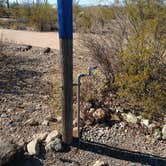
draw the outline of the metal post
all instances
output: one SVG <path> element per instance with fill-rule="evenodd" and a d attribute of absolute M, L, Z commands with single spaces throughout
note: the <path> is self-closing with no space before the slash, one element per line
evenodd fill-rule
<path fill-rule="evenodd" d="M 73 112 L 72 108 L 73 90 L 73 35 L 72 16 L 72 0 L 58 0 L 58 22 L 59 28 L 60 48 L 61 61 L 62 75 L 62 108 L 63 128 L 62 134 L 63 138 L 63 142 L 68 145 L 71 144 L 72 140 L 72 130 Z"/>

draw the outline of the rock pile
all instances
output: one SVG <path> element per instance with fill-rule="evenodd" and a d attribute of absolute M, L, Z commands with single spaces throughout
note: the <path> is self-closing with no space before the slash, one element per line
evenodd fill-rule
<path fill-rule="evenodd" d="M 62 142 L 61 138 L 61 134 L 56 130 L 54 130 L 50 133 L 41 133 L 36 135 L 32 141 L 27 144 L 27 150 L 29 155 L 33 155 L 38 156 L 40 154 L 41 150 L 41 145 L 44 145 L 46 152 L 50 151 L 54 151 L 58 152 L 63 150 Z"/>
<path fill-rule="evenodd" d="M 166 125 L 158 125 L 158 123 L 154 121 L 147 119 L 143 118 L 141 115 L 135 116 L 137 115 L 133 113 L 128 111 L 127 113 L 122 109 L 119 106 L 117 109 L 107 108 L 101 108 L 93 107 L 93 105 L 89 103 L 85 105 L 84 109 L 81 113 L 81 119 L 85 124 L 86 126 L 93 125 L 100 123 L 106 122 L 119 122 L 124 121 L 128 123 L 129 124 L 135 125 L 139 125 L 147 130 L 151 135 L 153 137 L 156 139 L 166 139 Z"/>

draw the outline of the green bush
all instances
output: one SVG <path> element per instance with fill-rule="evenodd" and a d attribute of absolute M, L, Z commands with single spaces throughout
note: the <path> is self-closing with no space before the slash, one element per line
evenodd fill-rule
<path fill-rule="evenodd" d="M 110 29 L 110 34 L 104 34 L 105 41 L 103 45 L 102 37 L 92 39 L 92 35 L 87 35 L 84 44 L 89 50 L 92 56 L 97 62 L 105 71 L 103 73 L 107 79 L 108 73 L 111 73 L 115 79 L 109 79 L 111 84 L 113 88 L 120 97 L 126 99 L 131 107 L 134 109 L 142 110 L 139 114 L 150 117 L 163 116 L 166 112 L 166 101 L 165 103 L 166 93 L 165 86 L 166 60 L 165 55 L 166 51 L 166 31 L 165 27 L 166 23 L 166 8 L 163 1 L 155 1 L 155 0 L 151 3 L 147 0 L 143 1 L 135 0 L 137 1 L 127 0 L 124 4 L 119 10 L 115 10 L 114 17 L 111 24 Z M 103 61 L 104 57 L 108 59 Z M 113 69 L 110 72 L 109 69 Z M 89 43 L 89 46 L 86 44 Z"/>
<path fill-rule="evenodd" d="M 121 68 L 120 72 L 117 74 L 115 84 L 119 86 L 118 93 L 120 96 L 128 98 L 129 103 L 133 106 L 137 106 L 141 108 L 146 112 L 152 115 L 157 113 L 161 114 L 161 115 L 165 113 L 166 105 L 165 101 L 166 93 L 164 85 L 165 79 L 165 74 L 166 70 L 165 67 L 166 63 L 164 55 L 166 42 L 165 34 L 164 30 L 166 14 L 165 11 L 165 6 L 161 5 L 162 6 L 156 6 L 156 4 L 148 4 L 148 1 L 141 2 L 137 1 L 139 3 L 134 4 L 130 1 L 127 2 L 125 10 L 129 20 L 130 26 L 130 32 L 128 42 L 126 46 L 121 53 L 121 57 L 122 61 Z"/>
<path fill-rule="evenodd" d="M 7 17 L 18 20 L 14 23 L 14 21 L 11 25 L 11 28 L 15 27 L 16 28 L 21 29 L 24 27 L 25 29 L 29 27 L 33 27 L 30 29 L 33 29 L 39 31 L 46 31 L 57 30 L 57 12 L 56 8 L 52 7 L 52 5 L 47 4 L 43 3 L 39 4 L 17 4 L 13 3 L 10 7 L 9 9 L 3 6 L 0 6 L 0 9 L 2 8 L 4 10 L 0 10 L 0 17 Z M 23 26 L 18 26 L 21 24 Z"/>

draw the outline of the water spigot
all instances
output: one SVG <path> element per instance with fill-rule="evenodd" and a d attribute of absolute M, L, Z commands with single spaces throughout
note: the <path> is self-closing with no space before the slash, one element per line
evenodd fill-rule
<path fill-rule="evenodd" d="M 88 69 L 88 75 L 91 76 L 92 75 L 92 71 L 98 68 L 97 67 L 98 66 L 93 67 L 88 67 L 87 71 Z"/>

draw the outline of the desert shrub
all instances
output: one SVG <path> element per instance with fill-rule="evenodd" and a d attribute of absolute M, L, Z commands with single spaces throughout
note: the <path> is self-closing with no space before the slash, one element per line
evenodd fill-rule
<path fill-rule="evenodd" d="M 166 13 L 165 12 L 165 5 L 158 6 L 154 3 L 155 4 L 148 4 L 148 1 L 133 3 L 128 1 L 125 9 L 130 27 L 128 42 L 126 46 L 121 53 L 121 58 L 122 62 L 120 71 L 117 75 L 115 81 L 119 88 L 118 93 L 120 96 L 128 98 L 128 102 L 133 106 L 137 106 L 141 108 L 150 115 L 159 114 L 164 114 L 165 108 L 165 102 L 166 92 L 164 87 L 165 77 L 165 68 L 166 64 L 164 55 L 166 42 L 164 29 Z"/>
<path fill-rule="evenodd" d="M 88 49 L 94 60 L 101 66 L 103 73 L 107 79 L 112 88 L 111 89 L 116 89 L 116 93 L 121 97 L 127 99 L 129 105 L 133 108 L 139 108 L 139 110 L 142 110 L 142 114 L 151 117 L 155 117 L 157 114 L 161 116 L 165 113 L 166 106 L 165 99 L 166 95 L 165 86 L 165 73 L 166 61 L 165 56 L 166 50 L 165 46 L 166 46 L 165 26 L 166 20 L 166 7 L 162 1 L 154 1 L 151 3 L 147 0 L 143 1 L 139 1 L 126 0 L 123 7 L 119 8 L 121 10 L 115 10 L 114 17 L 111 22 L 109 30 L 111 34 L 95 35 L 99 37 L 94 37 L 94 35 L 87 35 L 85 39 L 83 36 L 84 46 Z"/>
<path fill-rule="evenodd" d="M 96 99 L 100 101 L 103 99 L 103 92 L 106 88 L 106 86 L 104 82 L 105 79 L 100 70 L 95 70 L 94 72 L 93 70 L 93 75 L 90 77 L 84 77 L 81 82 L 81 101 L 88 102 L 92 101 L 92 100 Z"/>
<path fill-rule="evenodd" d="M 95 62 L 100 65 L 97 67 L 100 67 L 102 73 L 105 77 L 104 81 L 105 85 L 107 88 L 107 90 L 111 90 L 109 89 L 113 88 L 112 85 L 114 83 L 115 79 L 115 74 L 117 71 L 118 70 L 117 67 L 119 61 L 116 56 L 116 48 L 112 45 L 110 43 L 107 39 L 107 38 L 103 36 L 93 35 L 84 35 L 84 37 L 82 38 L 84 46 L 89 50 L 88 54 L 90 54 Z"/>
<path fill-rule="evenodd" d="M 53 9 L 51 5 L 45 4 L 40 4 L 36 6 L 33 6 L 31 9 L 31 14 L 29 18 L 29 23 L 31 26 L 34 25 L 36 26 L 37 30 L 42 31 L 54 30 L 58 28 L 56 26 L 57 18 L 57 13 L 55 9 Z"/>
<path fill-rule="evenodd" d="M 79 3 L 75 3 L 74 6 L 74 14 L 73 18 L 75 30 L 77 31 L 86 32 L 90 32 L 94 33 L 95 30 L 99 32 L 101 31 L 98 31 L 106 27 L 107 23 L 113 18 L 113 11 L 111 7 L 98 6 L 90 7 L 84 7 L 84 8 L 79 5 Z"/>
<path fill-rule="evenodd" d="M 8 17 L 9 14 L 7 9 L 4 5 L 0 4 L 0 17 Z"/>
<path fill-rule="evenodd" d="M 9 18 L 16 19 L 17 21 L 17 22 L 11 24 L 11 27 L 19 28 L 23 29 L 23 27 L 32 27 L 34 30 L 43 31 L 57 30 L 57 10 L 51 5 L 44 3 L 34 4 L 28 3 L 18 4 L 14 3 L 10 5 L 10 8 L 5 7 L 3 6 L 2 8 L 3 10 L 0 10 L 0 16 L 2 17 L 6 17 L 6 14 Z M 23 26 L 18 26 L 21 24 Z M 1 6 L 0 8 L 1 9 Z"/>

